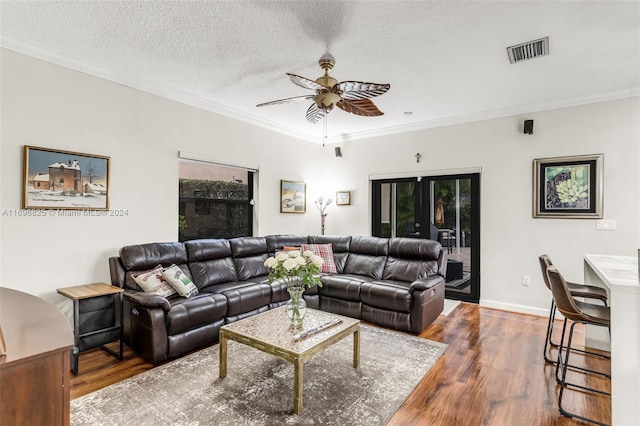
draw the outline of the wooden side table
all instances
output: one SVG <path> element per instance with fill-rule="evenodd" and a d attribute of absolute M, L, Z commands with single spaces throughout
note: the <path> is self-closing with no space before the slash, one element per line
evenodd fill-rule
<path fill-rule="evenodd" d="M 72 300 L 74 308 L 74 333 L 75 347 L 72 352 L 71 363 L 71 370 L 74 374 L 78 375 L 79 353 L 92 348 L 99 347 L 120 360 L 123 360 L 123 341 L 122 336 L 123 310 L 122 306 L 124 289 L 103 283 L 89 284 L 57 289 L 58 293 Z M 117 339 L 119 340 L 119 352 L 114 351 L 104 345 Z"/>

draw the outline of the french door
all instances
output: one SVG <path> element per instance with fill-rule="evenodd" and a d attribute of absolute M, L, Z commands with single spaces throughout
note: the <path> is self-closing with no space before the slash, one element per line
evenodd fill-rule
<path fill-rule="evenodd" d="M 478 303 L 480 296 L 480 212 L 479 173 L 468 174 L 377 180 L 372 181 L 372 235 L 382 237 L 404 237 L 430 239 L 439 241 L 447 252 L 448 260 L 445 294 L 447 298 L 462 300 Z"/>

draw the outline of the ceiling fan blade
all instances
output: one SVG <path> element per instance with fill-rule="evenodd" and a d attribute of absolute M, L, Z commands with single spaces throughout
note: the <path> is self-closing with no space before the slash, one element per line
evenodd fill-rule
<path fill-rule="evenodd" d="M 256 105 L 258 107 L 271 105 L 275 105 L 294 102 L 300 102 L 300 101 L 313 98 L 314 95 L 306 95 L 304 96 L 300 96 L 282 99 L 263 103 Z"/>
<path fill-rule="evenodd" d="M 390 89 L 390 84 L 383 84 L 355 81 L 345 81 L 337 84 L 338 89 L 342 92 L 342 98 L 351 100 L 354 99 L 362 99 L 375 97 L 385 93 Z"/>
<path fill-rule="evenodd" d="M 313 90 L 319 90 L 326 89 L 325 87 L 315 81 L 295 74 L 287 73 L 291 81 L 295 84 L 301 87 Z"/>
<path fill-rule="evenodd" d="M 377 107 L 370 99 L 366 99 L 348 100 L 343 99 L 337 103 L 337 107 L 341 109 L 346 112 L 362 116 L 380 116 L 384 114 Z"/>
<path fill-rule="evenodd" d="M 306 120 L 314 124 L 316 123 L 325 116 L 325 111 L 317 106 L 317 105 L 314 101 L 309 108 L 306 113 Z M 327 114 L 330 110 L 327 110 Z"/>

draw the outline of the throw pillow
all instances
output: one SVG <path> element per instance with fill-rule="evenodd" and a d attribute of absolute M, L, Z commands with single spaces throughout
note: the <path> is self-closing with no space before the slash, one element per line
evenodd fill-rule
<path fill-rule="evenodd" d="M 326 244 L 302 244 L 302 250 L 304 251 L 309 250 L 314 254 L 321 257 L 324 262 L 320 269 L 320 272 L 330 274 L 338 274 L 337 268 L 335 264 L 333 252 L 332 248 L 332 244 L 328 243 Z"/>
<path fill-rule="evenodd" d="M 147 293 L 155 294 L 166 297 L 176 294 L 176 292 L 170 284 L 163 278 L 162 274 L 163 268 L 161 264 L 151 270 L 135 273 L 131 275 L 137 284 Z"/>
<path fill-rule="evenodd" d="M 278 255 L 283 253 L 289 255 L 293 252 L 297 252 L 300 256 L 302 253 L 301 247 L 285 246 L 281 247 L 283 248 L 275 250 L 275 255 L 278 256 Z"/>
<path fill-rule="evenodd" d="M 182 297 L 188 298 L 194 295 L 198 294 L 198 289 L 192 281 L 182 270 L 179 266 L 174 264 L 169 267 L 164 269 L 162 272 L 162 276 L 175 290 Z"/>

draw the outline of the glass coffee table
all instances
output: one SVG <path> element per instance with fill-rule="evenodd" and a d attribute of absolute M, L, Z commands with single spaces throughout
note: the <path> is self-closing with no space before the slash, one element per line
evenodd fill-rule
<path fill-rule="evenodd" d="M 222 326 L 219 335 L 219 378 L 225 378 L 227 374 L 227 340 L 232 340 L 249 346 L 290 362 L 294 364 L 294 406 L 293 410 L 294 414 L 301 414 L 303 410 L 303 363 L 353 333 L 353 367 L 358 369 L 360 358 L 360 321 L 355 319 L 317 310 L 307 309 L 302 328 L 293 330 L 289 327 L 290 321 L 283 306 L 245 319 Z"/>

